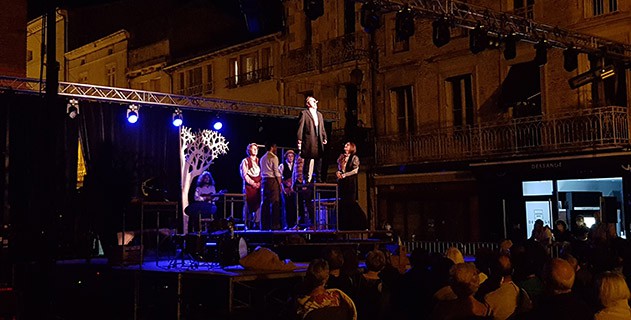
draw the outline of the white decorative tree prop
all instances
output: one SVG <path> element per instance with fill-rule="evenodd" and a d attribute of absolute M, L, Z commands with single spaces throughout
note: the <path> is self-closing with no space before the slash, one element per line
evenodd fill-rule
<path fill-rule="evenodd" d="M 193 178 L 206 171 L 216 158 L 221 155 L 226 154 L 228 150 L 228 143 L 222 135 L 216 131 L 205 129 L 193 133 L 191 128 L 182 126 L 180 133 L 180 156 L 181 170 L 182 192 L 182 207 L 185 209 L 189 205 L 188 196 Z M 184 213 L 183 226 L 184 233 L 188 233 L 188 216 Z"/>

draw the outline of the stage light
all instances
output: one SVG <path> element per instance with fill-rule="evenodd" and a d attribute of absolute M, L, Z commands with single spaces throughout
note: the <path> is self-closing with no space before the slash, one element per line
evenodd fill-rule
<path fill-rule="evenodd" d="M 136 123 L 139 117 L 139 106 L 134 104 L 132 104 L 128 107 L 127 112 L 127 118 L 128 122 L 133 124 Z"/>
<path fill-rule="evenodd" d="M 172 124 L 176 127 L 178 127 L 182 125 L 183 123 L 182 111 L 179 109 L 175 109 L 175 110 L 172 117 Z"/>
<path fill-rule="evenodd" d="M 564 60 L 564 69 L 568 72 L 575 71 L 578 67 L 578 51 L 573 47 L 569 47 L 563 52 Z"/>
<path fill-rule="evenodd" d="M 610 77 L 615 75 L 615 68 L 612 64 L 603 68 L 601 67 L 592 68 L 591 70 L 569 79 L 569 85 L 573 90 L 587 84 L 591 83 L 597 80 L 603 80 Z"/>
<path fill-rule="evenodd" d="M 436 20 L 432 23 L 432 41 L 436 47 L 441 47 L 449 43 L 451 35 L 450 32 L 450 21 L 444 17 Z"/>
<path fill-rule="evenodd" d="M 221 121 L 218 120 L 214 122 L 213 127 L 216 131 L 218 131 L 222 129 L 223 127 L 223 125 Z"/>
<path fill-rule="evenodd" d="M 311 20 L 315 20 L 324 14 L 324 0 L 304 0 L 303 5 L 303 9 L 307 17 Z"/>
<path fill-rule="evenodd" d="M 76 117 L 79 113 L 79 108 L 78 101 L 75 99 L 70 99 L 68 103 L 67 104 L 67 110 L 66 110 L 69 117 L 72 119 L 76 118 Z"/>
<path fill-rule="evenodd" d="M 413 35 L 414 35 L 415 31 L 414 14 L 410 8 L 404 7 L 397 12 L 396 17 L 395 26 L 395 30 L 396 36 L 398 40 L 406 40 Z"/>
<path fill-rule="evenodd" d="M 371 2 L 368 2 L 363 4 L 360 10 L 360 16 L 361 20 L 360 21 L 363 28 L 366 33 L 372 33 L 380 27 L 380 14 L 379 12 L 380 8 L 375 4 Z"/>
<path fill-rule="evenodd" d="M 478 24 L 470 33 L 470 39 L 469 43 L 470 51 L 474 54 L 480 53 L 486 49 L 489 42 L 487 32 L 481 24 Z"/>
<path fill-rule="evenodd" d="M 505 38 L 504 43 L 504 49 L 503 53 L 505 60 L 510 60 L 515 58 L 517 53 L 516 54 L 517 37 L 515 34 L 510 34 Z"/>
<path fill-rule="evenodd" d="M 544 39 L 542 39 L 534 46 L 536 51 L 534 61 L 538 66 L 542 66 L 546 64 L 547 62 L 547 56 L 548 42 Z"/>

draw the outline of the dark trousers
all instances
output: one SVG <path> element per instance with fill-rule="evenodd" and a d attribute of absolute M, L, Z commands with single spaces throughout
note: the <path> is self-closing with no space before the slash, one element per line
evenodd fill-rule
<path fill-rule="evenodd" d="M 263 230 L 278 230 L 282 228 L 280 221 L 280 186 L 276 178 L 263 178 L 262 191 L 261 220 L 261 225 Z"/>
<path fill-rule="evenodd" d="M 297 195 L 296 192 L 293 192 L 289 194 L 283 194 L 282 197 L 284 217 L 284 222 L 286 223 L 286 227 L 290 228 L 294 227 L 297 223 L 296 199 Z"/>

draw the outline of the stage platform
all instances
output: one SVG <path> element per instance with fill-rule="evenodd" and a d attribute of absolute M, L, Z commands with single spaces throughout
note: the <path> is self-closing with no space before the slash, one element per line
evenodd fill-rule
<path fill-rule="evenodd" d="M 320 256 L 326 245 L 352 249 L 363 260 L 364 254 L 377 246 L 393 244 L 387 233 L 368 231 L 302 230 L 270 231 L 249 231 L 236 231 L 231 239 L 244 239 L 250 252 L 258 246 L 266 247 L 278 254 L 281 260 L 290 259 L 297 268 L 289 271 L 245 269 L 236 262 L 229 265 L 218 259 L 203 259 L 182 251 L 175 240 L 183 236 L 166 235 L 158 241 L 159 251 L 155 250 L 156 237 L 145 237 L 147 247 L 136 245 L 144 255 L 143 262 L 129 254 L 126 259 L 111 259 L 103 258 L 66 261 L 57 261 L 55 273 L 59 295 L 55 297 L 56 304 L 62 307 L 57 313 L 64 318 L 73 319 L 86 314 L 87 310 L 101 310 L 103 314 L 91 315 L 92 319 L 284 319 L 293 319 L 295 313 L 291 299 L 297 286 L 303 281 L 309 261 Z M 212 242 L 212 234 L 190 234 L 186 237 L 197 237 Z M 222 241 L 215 241 L 217 247 Z"/>

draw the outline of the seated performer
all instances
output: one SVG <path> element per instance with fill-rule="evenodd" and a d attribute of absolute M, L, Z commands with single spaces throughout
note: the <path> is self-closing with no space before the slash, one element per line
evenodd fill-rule
<path fill-rule="evenodd" d="M 194 195 L 194 201 L 189 204 L 185 211 L 189 216 L 189 232 L 198 232 L 200 225 L 200 218 L 206 218 L 204 219 L 212 218 L 218 210 L 214 202 L 219 199 L 214 195 L 216 194 L 215 183 L 210 172 L 204 171 L 197 179 L 197 184 Z"/>

